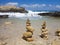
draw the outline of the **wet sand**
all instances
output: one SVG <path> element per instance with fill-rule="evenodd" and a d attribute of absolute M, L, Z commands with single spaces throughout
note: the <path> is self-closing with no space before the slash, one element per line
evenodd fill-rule
<path fill-rule="evenodd" d="M 57 28 L 60 28 L 60 18 L 46 17 L 44 17 L 44 18 L 36 20 L 31 20 L 31 24 L 32 26 L 35 30 L 33 34 L 34 41 L 32 42 L 28 42 L 22 39 L 23 33 L 26 32 L 26 20 L 15 18 L 4 19 L 0 19 L 0 41 L 8 42 L 7 43 L 7 45 L 49 45 L 49 42 L 50 44 L 52 40 L 57 39 L 56 35 L 55 37 L 55 32 Z M 45 40 L 38 36 L 41 34 L 41 25 L 43 21 L 46 21 L 47 23 L 47 27 L 49 32 L 48 36 L 49 34 L 49 39 L 47 40 Z M 12 22 L 10 24 L 6 24 L 5 22 Z"/>

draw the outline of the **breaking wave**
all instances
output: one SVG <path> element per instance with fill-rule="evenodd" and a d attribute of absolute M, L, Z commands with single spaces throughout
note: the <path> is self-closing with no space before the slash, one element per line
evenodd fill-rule
<path fill-rule="evenodd" d="M 14 12 L 0 12 L 0 15 L 9 15 L 9 17 L 21 18 L 23 17 L 26 18 L 33 18 L 31 17 L 35 18 L 39 18 L 37 17 L 42 18 L 42 16 L 39 16 L 38 13 L 47 13 L 43 11 L 44 12 L 34 12 L 30 10 L 28 10 L 28 13 L 24 13 Z"/>

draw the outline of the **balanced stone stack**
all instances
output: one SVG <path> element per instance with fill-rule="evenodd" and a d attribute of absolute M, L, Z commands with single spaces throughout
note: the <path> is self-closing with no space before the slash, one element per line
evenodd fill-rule
<path fill-rule="evenodd" d="M 0 40 L 0 45 L 7 45 L 7 42 L 1 41 Z"/>
<path fill-rule="evenodd" d="M 60 30 L 58 28 L 56 32 L 55 31 L 56 36 L 58 36 L 60 40 Z"/>
<path fill-rule="evenodd" d="M 40 37 L 47 40 L 48 38 L 48 31 L 46 27 L 46 22 L 44 21 L 42 25 L 41 31 L 43 32 L 41 34 Z"/>
<path fill-rule="evenodd" d="M 29 19 L 27 19 L 26 26 L 27 31 L 23 34 L 23 39 L 29 42 L 33 41 L 32 34 L 33 36 L 33 31 L 34 31 L 33 27 L 32 27 Z"/>

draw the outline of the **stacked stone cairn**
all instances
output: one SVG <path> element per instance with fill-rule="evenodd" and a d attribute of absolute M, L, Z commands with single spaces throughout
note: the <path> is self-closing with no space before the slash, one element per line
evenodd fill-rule
<path fill-rule="evenodd" d="M 60 30 L 58 28 L 56 32 L 55 31 L 56 36 L 58 36 L 60 40 Z"/>
<path fill-rule="evenodd" d="M 7 45 L 7 42 L 1 41 L 0 40 L 0 45 Z"/>
<path fill-rule="evenodd" d="M 41 32 L 42 30 L 40 37 L 47 40 L 48 38 L 48 31 L 46 27 L 46 21 L 44 21 L 42 25 Z"/>
<path fill-rule="evenodd" d="M 33 36 L 33 31 L 34 31 L 33 27 L 32 27 L 29 19 L 27 19 L 26 26 L 27 31 L 23 34 L 23 39 L 29 42 L 33 41 L 32 34 Z"/>

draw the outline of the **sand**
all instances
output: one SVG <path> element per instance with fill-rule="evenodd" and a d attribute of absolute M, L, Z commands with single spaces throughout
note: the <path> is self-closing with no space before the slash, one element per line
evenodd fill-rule
<path fill-rule="evenodd" d="M 1 42 L 6 42 L 6 45 L 50 45 L 51 43 L 54 39 L 59 40 L 57 36 L 55 36 L 55 33 L 56 29 L 60 27 L 60 20 L 59 22 L 56 20 L 52 21 L 54 20 L 46 20 L 47 24 L 47 28 L 49 32 L 48 34 L 49 36 L 48 40 L 46 40 L 42 39 L 39 35 L 41 34 L 41 25 L 44 20 L 31 20 L 31 24 L 34 29 L 35 29 L 33 35 L 34 41 L 30 42 L 28 42 L 22 39 L 23 33 L 26 32 L 26 20 L 21 20 L 15 19 L 17 20 L 13 19 L 15 20 L 8 19 L 10 20 L 5 19 L 3 22 L 3 19 L 0 19 L 0 42 L 3 41 Z M 7 21 L 8 23 L 9 24 L 6 23 Z"/>

